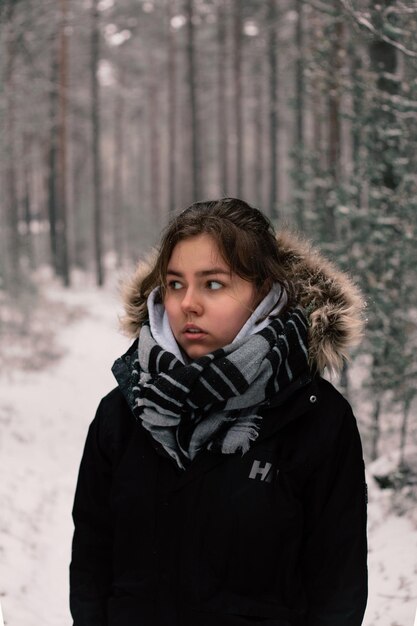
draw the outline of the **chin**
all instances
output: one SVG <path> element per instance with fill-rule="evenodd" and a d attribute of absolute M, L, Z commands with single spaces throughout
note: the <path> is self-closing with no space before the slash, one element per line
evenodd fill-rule
<path fill-rule="evenodd" d="M 199 358 L 209 353 L 208 352 L 207 350 L 202 350 L 194 349 L 187 351 L 186 353 L 189 359 L 194 360 Z"/>
<path fill-rule="evenodd" d="M 213 350 L 199 346 L 192 346 L 187 350 L 183 347 L 182 349 L 185 353 L 189 359 L 194 360 L 199 358 L 207 354 Z"/>

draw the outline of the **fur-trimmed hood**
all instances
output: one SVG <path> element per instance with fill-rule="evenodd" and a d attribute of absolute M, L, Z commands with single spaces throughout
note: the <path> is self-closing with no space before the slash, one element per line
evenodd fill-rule
<path fill-rule="evenodd" d="M 284 253 L 284 263 L 288 281 L 296 286 L 297 302 L 306 309 L 310 324 L 309 331 L 309 355 L 311 364 L 321 372 L 326 368 L 332 373 L 340 373 L 344 361 L 348 359 L 350 349 L 359 343 L 363 333 L 365 304 L 360 292 L 348 275 L 338 269 L 307 241 L 290 231 L 284 229 L 277 237 L 278 244 Z M 121 327 L 124 333 L 133 338 L 138 337 L 140 330 L 138 295 L 140 286 L 144 277 L 149 272 L 150 264 L 141 262 L 130 279 L 124 283 L 122 290 L 125 312 L 121 320 Z"/>

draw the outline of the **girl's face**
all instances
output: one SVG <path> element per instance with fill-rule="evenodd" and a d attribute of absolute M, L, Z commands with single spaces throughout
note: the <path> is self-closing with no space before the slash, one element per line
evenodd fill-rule
<path fill-rule="evenodd" d="M 217 244 L 210 235 L 203 234 L 180 241 L 175 247 L 168 264 L 167 273 L 167 286 L 164 303 L 171 329 L 177 342 L 190 359 L 195 359 L 224 346 L 232 342 L 259 302 L 259 295 L 254 285 L 233 273 L 221 256 Z"/>

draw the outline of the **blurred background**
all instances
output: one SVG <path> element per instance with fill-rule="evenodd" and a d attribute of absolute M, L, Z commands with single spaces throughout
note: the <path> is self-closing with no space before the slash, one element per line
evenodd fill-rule
<path fill-rule="evenodd" d="M 71 536 L 70 508 L 85 432 L 99 398 L 114 385 L 108 369 L 127 345 L 117 332 L 117 284 L 152 247 L 172 214 L 194 201 L 223 196 L 239 196 L 263 210 L 279 229 L 284 226 L 298 229 L 355 279 L 367 298 L 367 334 L 337 384 L 353 404 L 362 436 L 370 489 L 371 595 L 366 626 L 409 626 L 417 606 L 417 195 L 417 4 L 408 0 L 0 0 L 0 453 L 6 461 L 2 485 L 0 556 L 0 600 L 12 623 L 67 625 L 66 572 Z M 55 613 L 44 614 L 43 595 L 55 583 Z M 56 563 L 57 544 L 62 552 Z"/>

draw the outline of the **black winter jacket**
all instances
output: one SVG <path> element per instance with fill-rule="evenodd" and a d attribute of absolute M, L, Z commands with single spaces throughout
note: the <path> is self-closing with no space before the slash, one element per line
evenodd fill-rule
<path fill-rule="evenodd" d="M 211 452 L 200 453 L 185 472 L 180 470 L 134 418 L 119 388 L 103 399 L 89 430 L 81 465 L 73 512 L 75 527 L 71 567 L 71 610 L 75 626 L 360 626 L 367 598 L 366 491 L 361 445 L 356 423 L 348 402 L 326 381 L 318 377 L 280 406 L 273 403 L 265 412 L 259 436 L 246 454 L 221 455 Z"/>

